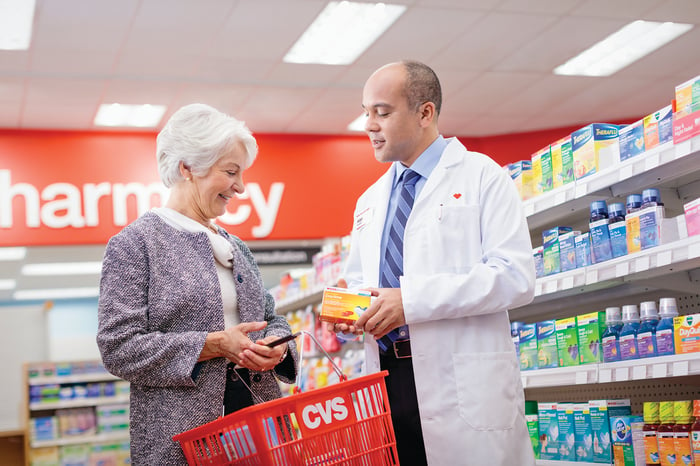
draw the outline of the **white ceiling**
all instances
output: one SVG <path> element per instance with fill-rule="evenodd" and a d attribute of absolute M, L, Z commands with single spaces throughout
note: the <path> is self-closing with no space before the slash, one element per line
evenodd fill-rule
<path fill-rule="evenodd" d="M 700 74 L 700 27 L 606 79 L 554 76 L 550 70 L 634 19 L 685 22 L 700 25 L 700 0 L 391 0 L 409 7 L 396 23 L 350 66 L 295 65 L 282 63 L 282 57 L 327 3 L 321 0 L 37 0 L 33 39 L 29 51 L 0 51 L 0 129 L 41 129 L 96 130 L 92 122 L 100 103 L 164 104 L 168 107 L 165 118 L 182 105 L 196 101 L 208 103 L 243 120 L 256 133 L 344 134 L 349 123 L 360 114 L 361 90 L 367 76 L 381 64 L 406 58 L 420 60 L 432 66 L 441 78 L 445 98 L 439 126 L 444 134 L 479 137 L 587 124 L 593 121 L 614 121 L 641 117 L 670 103 L 676 85 Z M 101 248 L 34 248 L 27 257 L 50 258 L 65 251 L 57 260 L 76 255 L 101 256 Z M 68 277 L 55 278 L 56 287 L 71 281 Z M 12 273 L 5 263 L 0 279 Z M 10 293 L 0 292 L 1 303 Z"/>

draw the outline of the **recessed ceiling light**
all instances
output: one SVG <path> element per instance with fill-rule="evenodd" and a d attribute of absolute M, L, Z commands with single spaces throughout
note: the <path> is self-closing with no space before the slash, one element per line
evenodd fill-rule
<path fill-rule="evenodd" d="M 26 50 L 30 47 L 35 8 L 35 0 L 0 0 L 0 50 Z"/>
<path fill-rule="evenodd" d="M 111 104 L 101 104 L 94 121 L 95 126 L 127 127 L 154 128 L 159 124 L 166 110 L 166 106 L 145 104 L 146 105 L 131 105 L 115 103 Z"/>
<path fill-rule="evenodd" d="M 21 269 L 21 274 L 27 276 L 43 276 L 66 275 L 81 275 L 100 274 L 102 264 L 98 261 L 93 262 L 56 263 L 40 263 L 24 265 Z"/>
<path fill-rule="evenodd" d="M 26 255 L 27 250 L 23 247 L 4 247 L 0 249 L 0 261 L 16 261 L 24 259 Z"/>
<path fill-rule="evenodd" d="M 361 54 L 387 29 L 391 26 L 406 9 L 405 5 L 396 5 L 380 3 L 361 3 L 346 1 L 331 1 L 321 12 L 284 57 L 284 61 L 288 63 L 340 65 L 351 64 Z"/>
<path fill-rule="evenodd" d="M 692 24 L 665 22 L 655 22 L 638 20 L 628 24 L 616 32 L 554 69 L 554 74 L 563 75 L 598 76 L 609 76 L 666 44 L 693 28 Z"/>
<path fill-rule="evenodd" d="M 99 287 L 85 287 L 81 288 L 70 288 L 48 289 L 19 290 L 14 292 L 13 296 L 15 300 L 31 300 L 54 299 L 61 299 L 80 298 L 95 297 L 99 296 Z"/>
<path fill-rule="evenodd" d="M 0 290 L 11 290 L 16 288 L 16 280 L 10 279 L 0 279 Z"/>
<path fill-rule="evenodd" d="M 353 131 L 364 132 L 365 130 L 365 126 L 367 118 L 367 116 L 363 113 L 350 123 L 347 128 L 348 130 Z"/>

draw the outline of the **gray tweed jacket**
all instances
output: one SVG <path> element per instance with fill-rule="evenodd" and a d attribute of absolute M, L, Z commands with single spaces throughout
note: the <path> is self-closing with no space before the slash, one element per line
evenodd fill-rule
<path fill-rule="evenodd" d="M 172 436 L 213 420 L 221 415 L 226 381 L 226 359 L 220 357 L 197 364 L 207 333 L 224 329 L 223 305 L 212 248 L 206 233 L 182 232 L 168 225 L 155 213 L 147 212 L 110 239 L 105 252 L 100 287 L 97 342 L 105 366 L 109 372 L 131 382 L 130 410 L 131 454 L 132 464 L 153 466 L 187 464 L 179 444 L 172 440 Z M 275 315 L 273 298 L 265 289 L 251 252 L 241 240 L 220 229 L 220 233 L 234 245 L 233 275 L 238 298 L 237 303 L 241 322 L 266 320 L 268 324 L 264 330 L 249 334 L 252 340 L 269 335 L 284 336 L 291 332 L 285 317 Z M 252 390 L 266 402 L 282 396 L 275 376 L 288 383 L 293 383 L 296 376 L 297 354 L 295 343 L 290 341 L 288 357 L 271 372 L 251 372 Z"/>

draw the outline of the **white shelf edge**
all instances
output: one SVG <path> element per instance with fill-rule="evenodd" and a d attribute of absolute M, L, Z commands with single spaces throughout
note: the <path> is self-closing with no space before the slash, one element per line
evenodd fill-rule
<path fill-rule="evenodd" d="M 107 372 L 101 373 L 68 375 L 62 376 L 54 376 L 46 377 L 44 376 L 32 377 L 28 379 L 28 383 L 30 386 L 54 384 L 85 383 L 97 382 L 116 381 L 121 379 Z"/>
<path fill-rule="evenodd" d="M 614 463 L 604 463 L 582 462 L 578 462 L 555 460 L 550 460 L 536 459 L 536 465 L 539 466 L 598 466 L 611 465 Z"/>
<path fill-rule="evenodd" d="M 44 440 L 38 441 L 34 440 L 30 441 L 31 448 L 72 445 L 88 443 L 102 443 L 118 441 L 128 441 L 130 437 L 129 434 L 129 429 L 128 431 L 123 432 L 104 434 L 99 434 L 62 438 L 51 440 Z"/>
<path fill-rule="evenodd" d="M 128 403 L 129 401 L 129 395 L 118 395 L 111 397 L 95 397 L 93 398 L 87 397 L 68 400 L 62 400 L 55 402 L 33 402 L 29 404 L 30 411 L 36 411 L 82 407 L 98 406 L 111 404 Z"/>

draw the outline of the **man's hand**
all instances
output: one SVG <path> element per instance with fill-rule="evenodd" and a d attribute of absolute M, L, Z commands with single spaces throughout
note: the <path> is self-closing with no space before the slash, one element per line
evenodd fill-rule
<path fill-rule="evenodd" d="M 368 309 L 364 312 L 356 322 L 355 327 L 363 329 L 367 333 L 369 333 L 378 339 L 384 336 L 392 330 L 400 326 L 406 325 L 401 292 L 400 288 L 368 288 L 367 290 L 371 292 L 375 299 Z"/>

